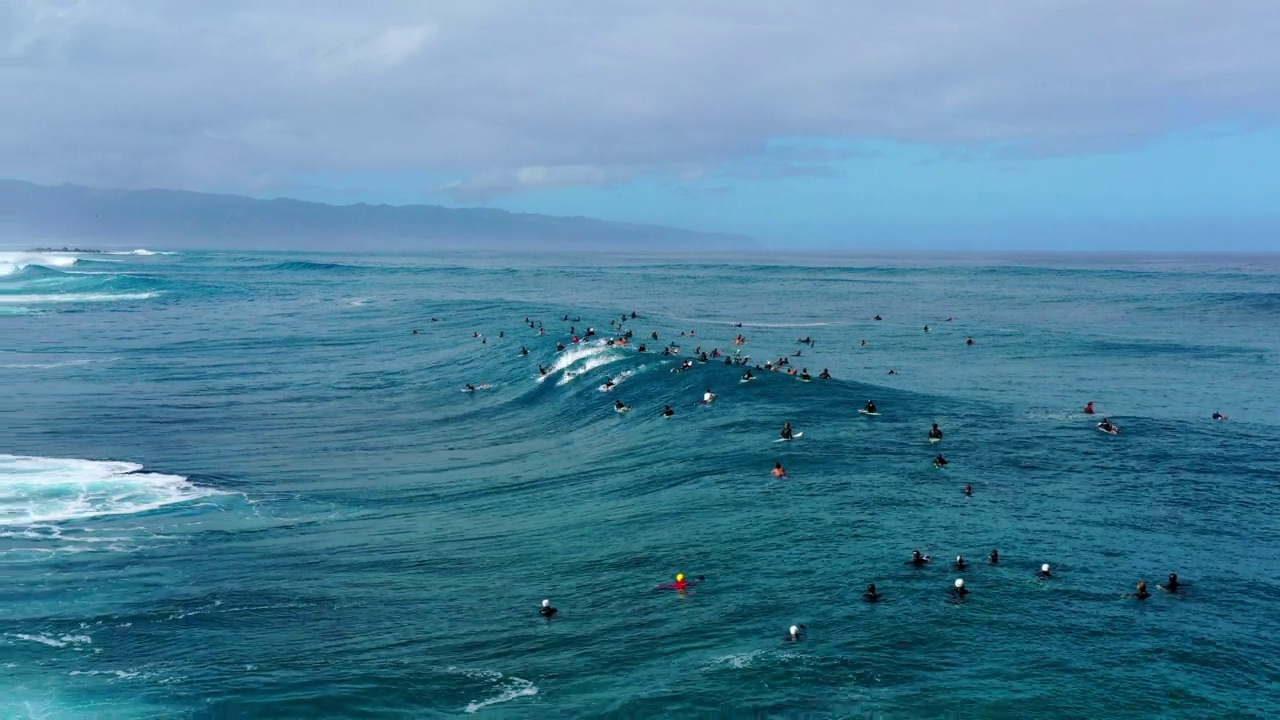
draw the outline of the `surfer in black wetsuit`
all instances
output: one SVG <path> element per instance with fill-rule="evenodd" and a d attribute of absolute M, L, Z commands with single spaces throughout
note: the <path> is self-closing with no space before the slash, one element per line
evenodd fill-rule
<path fill-rule="evenodd" d="M 674 416 L 674 411 L 669 405 L 665 405 L 661 415 L 668 418 Z"/>
<path fill-rule="evenodd" d="M 539 369 L 540 376 L 546 376 L 548 371 L 547 371 L 545 367 L 540 364 L 539 365 L 538 369 Z"/>
<path fill-rule="evenodd" d="M 832 378 L 828 370 L 824 368 L 823 372 L 819 376 L 820 379 L 829 380 Z"/>
<path fill-rule="evenodd" d="M 566 348 L 566 346 L 561 342 L 557 342 L 556 349 L 557 352 L 563 352 Z"/>
<path fill-rule="evenodd" d="M 476 389 L 472 384 L 468 383 L 465 386 L 465 391 L 470 392 L 474 392 Z"/>
<path fill-rule="evenodd" d="M 1212 419 L 1217 420 L 1227 420 L 1228 416 L 1215 411 L 1212 415 Z"/>
<path fill-rule="evenodd" d="M 933 462 L 934 466 L 940 468 L 944 467 L 949 463 L 940 452 L 935 458 Z"/>
<path fill-rule="evenodd" d="M 929 431 L 928 436 L 931 439 L 939 440 L 943 438 L 943 434 L 939 427 L 937 423 L 933 423 L 932 427 Z"/>
<path fill-rule="evenodd" d="M 1105 417 L 1097 426 L 1099 429 L 1112 434 L 1118 433 L 1118 428 Z"/>
<path fill-rule="evenodd" d="M 804 632 L 807 628 L 803 625 L 789 627 L 789 632 L 783 639 L 784 642 L 797 642 L 804 639 Z"/>
<path fill-rule="evenodd" d="M 863 410 L 867 413 L 876 413 L 877 409 L 873 400 L 869 400 L 865 406 Z"/>
<path fill-rule="evenodd" d="M 749 368 L 744 374 L 742 378 L 745 381 L 753 380 L 755 376 L 754 376 Z"/>
<path fill-rule="evenodd" d="M 875 584 L 870 584 L 863 596 L 864 601 L 872 603 L 880 601 L 881 597 L 878 593 Z"/>
<path fill-rule="evenodd" d="M 1000 560 L 1000 557 L 997 549 L 993 549 L 989 557 L 989 562 L 992 564 L 999 564 Z"/>
<path fill-rule="evenodd" d="M 808 381 L 811 379 L 808 373 L 807 369 L 803 369 L 800 375 L 800 379 L 804 381 Z"/>
<path fill-rule="evenodd" d="M 558 611 L 558 609 L 551 606 L 549 599 L 544 599 L 542 602 L 542 606 L 539 611 L 540 615 L 548 619 L 552 618 Z"/>
<path fill-rule="evenodd" d="M 963 556 L 957 556 L 956 560 L 954 564 L 955 569 L 962 571 L 968 569 L 968 563 L 964 560 Z"/>
<path fill-rule="evenodd" d="M 922 567 L 930 561 L 930 558 L 921 554 L 919 550 L 912 550 L 912 558 L 905 564 L 910 564 L 916 567 Z"/>
<path fill-rule="evenodd" d="M 966 340 L 966 345 L 967 345 L 971 346 L 975 344 L 975 342 L 972 337 L 968 337 Z"/>
<path fill-rule="evenodd" d="M 781 438 L 784 440 L 793 440 L 793 434 L 791 425 L 789 422 L 785 422 L 783 427 L 781 431 Z"/>
<path fill-rule="evenodd" d="M 521 352 L 521 356 L 527 356 L 530 352 L 523 346 L 522 345 Z"/>
<path fill-rule="evenodd" d="M 971 498 L 973 490 L 971 484 L 966 484 L 964 488 L 964 495 Z"/>
<path fill-rule="evenodd" d="M 1037 577 L 1043 579 L 1047 579 L 1052 577 L 1050 570 L 1050 565 L 1046 563 L 1042 565 L 1040 569 L 1037 573 Z"/>
<path fill-rule="evenodd" d="M 1181 592 L 1181 586 L 1176 573 L 1170 573 L 1166 584 L 1156 586 L 1159 588 L 1170 593 L 1176 593 Z"/>
<path fill-rule="evenodd" d="M 882 319 L 882 317 L 878 314 L 872 319 L 875 321 L 881 321 Z"/>
<path fill-rule="evenodd" d="M 615 400 L 615 410 L 622 412 L 629 411 L 631 408 L 623 403 L 619 400 Z"/>
<path fill-rule="evenodd" d="M 954 585 L 952 592 L 953 597 L 958 600 L 964 598 L 969 592 L 966 587 L 963 579 L 956 579 Z"/>

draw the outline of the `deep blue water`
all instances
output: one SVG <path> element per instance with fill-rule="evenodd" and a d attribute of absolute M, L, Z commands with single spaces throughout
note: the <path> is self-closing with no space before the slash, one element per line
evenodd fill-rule
<path fill-rule="evenodd" d="M 577 717 L 1212 718 L 1280 715 L 1280 259 L 1275 256 L 833 256 L 683 259 L 551 256 L 393 256 L 212 253 L 56 256 L 5 253 L 0 268 L 0 718 L 279 717 Z M 801 350 L 791 364 L 835 377 L 808 383 L 765 370 L 746 385 L 722 360 L 670 372 L 697 347 L 733 352 L 738 332 L 753 365 Z M 629 348 L 605 347 L 611 321 L 637 311 Z M 680 571 L 707 580 L 686 594 L 654 590 Z M 1122 432 L 1101 434 L 1081 409 L 1090 399 Z M 1179 595 L 1155 589 L 1173 571 L 1187 584 Z M 785 420 L 805 435 L 792 443 L 774 443 Z M 597 329 L 590 343 L 573 346 L 569 327 Z M 936 558 L 923 569 L 904 564 L 914 548 Z M 551 623 L 537 615 L 544 597 L 561 611 Z M 873 581 L 886 599 L 869 605 L 860 594 Z M 949 596 L 958 576 L 972 592 L 960 603 Z M 803 623 L 805 640 L 783 643 L 788 626 Z M 936 447 L 925 440 L 932 421 L 947 433 Z M 1146 579 L 1151 599 L 1122 597 Z M 973 565 L 961 573 L 950 565 L 962 553 Z M 874 398 L 880 417 L 855 412 Z M 656 352 L 674 340 L 679 358 Z"/>

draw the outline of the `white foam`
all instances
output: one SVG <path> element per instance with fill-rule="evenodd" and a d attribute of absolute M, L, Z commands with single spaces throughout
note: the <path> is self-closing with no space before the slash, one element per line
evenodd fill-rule
<path fill-rule="evenodd" d="M 571 367 L 582 360 L 582 367 L 575 368 L 572 373 L 566 373 L 566 377 L 571 378 L 589 370 L 619 359 L 623 356 L 612 351 L 615 349 L 608 346 L 601 340 L 593 343 L 580 343 L 576 345 L 571 345 L 557 355 L 556 359 L 548 369 L 547 375 L 539 377 L 540 382 L 554 373 Z M 567 381 L 563 377 L 557 384 L 562 384 Z"/>
<path fill-rule="evenodd" d="M 135 463 L 21 456 L 0 454 L 0 527 L 27 527 L 43 523 L 54 523 L 98 517 L 139 513 L 216 494 L 215 490 L 193 485 L 183 476 L 139 472 L 143 467 Z"/>
<path fill-rule="evenodd" d="M 148 292 L 144 293 L 123 293 L 119 294 L 103 293 L 75 293 L 44 295 L 0 295 L 0 303 L 59 303 L 82 302 L 100 302 L 150 299 L 157 296 L 159 292 Z"/>
<path fill-rule="evenodd" d="M 59 638 L 54 638 L 44 634 L 35 635 L 19 633 L 11 636 L 18 639 L 42 644 L 56 648 L 63 648 L 71 645 L 88 644 L 93 641 L 88 635 L 63 635 Z"/>
<path fill-rule="evenodd" d="M 0 276 L 12 274 L 30 265 L 36 265 L 51 268 L 62 268 L 74 266 L 79 258 L 75 255 L 63 253 L 0 252 Z"/>
<path fill-rule="evenodd" d="M 158 251 L 153 251 L 145 249 L 137 249 L 129 251 L 110 251 L 103 254 L 116 255 L 151 256 L 158 255 L 174 255 L 174 252 Z"/>
<path fill-rule="evenodd" d="M 486 707 L 537 694 L 539 690 L 531 681 L 516 677 L 508 677 L 504 679 L 500 673 L 495 673 L 497 676 L 496 680 L 501 680 L 501 692 L 496 696 L 482 700 L 469 703 L 464 710 L 468 713 L 474 713 Z"/>

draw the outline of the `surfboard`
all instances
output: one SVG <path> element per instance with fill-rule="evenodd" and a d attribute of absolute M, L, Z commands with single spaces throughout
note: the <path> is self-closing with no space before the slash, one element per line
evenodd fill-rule
<path fill-rule="evenodd" d="M 795 432 L 790 440 L 798 439 L 804 436 L 804 432 Z M 788 439 L 779 437 L 773 442 L 784 442 L 788 441 Z"/>
<path fill-rule="evenodd" d="M 859 409 L 859 412 L 865 415 L 876 416 L 880 416 L 880 413 L 876 412 L 871 412 L 864 409 Z"/>
<path fill-rule="evenodd" d="M 480 385 L 476 386 L 472 389 L 464 388 L 461 389 L 461 392 L 466 393 L 471 393 L 476 391 L 489 389 L 492 385 L 485 383 Z"/>
<path fill-rule="evenodd" d="M 933 443 L 935 443 L 940 442 L 941 438 L 928 438 L 928 442 Z"/>
<path fill-rule="evenodd" d="M 1095 426 L 1098 430 L 1111 435 L 1115 436 L 1119 434 L 1119 429 L 1113 426 L 1113 428 L 1109 430 L 1100 426 Z"/>
<path fill-rule="evenodd" d="M 622 413 L 630 412 L 632 408 L 630 407 L 626 407 L 620 408 L 614 407 L 615 411 L 621 414 Z"/>

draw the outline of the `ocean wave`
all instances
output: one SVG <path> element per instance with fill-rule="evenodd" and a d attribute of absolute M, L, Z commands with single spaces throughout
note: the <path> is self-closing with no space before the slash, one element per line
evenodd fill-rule
<path fill-rule="evenodd" d="M 175 255 L 175 252 L 163 251 L 153 251 L 145 249 L 137 249 L 129 251 L 109 251 L 102 254 L 115 255 L 150 256 L 161 255 Z"/>
<path fill-rule="evenodd" d="M 0 253 L 0 276 L 11 275 L 30 266 L 39 266 L 52 269 L 73 267 L 79 259 L 76 255 L 60 253 L 1 252 Z"/>
<path fill-rule="evenodd" d="M 183 476 L 141 471 L 144 467 L 135 463 L 61 458 L 0 455 L 0 526 L 28 526 L 108 516 L 140 513 L 217 494 L 216 490 L 194 485 Z"/>
<path fill-rule="evenodd" d="M 123 301 L 151 299 L 159 295 L 159 292 L 145 292 L 143 293 L 85 293 L 0 295 L 0 303 L 7 304 L 13 304 L 70 303 L 101 302 Z"/>

